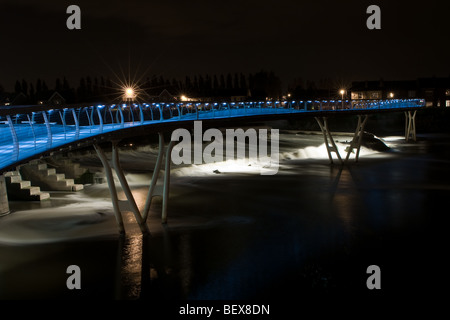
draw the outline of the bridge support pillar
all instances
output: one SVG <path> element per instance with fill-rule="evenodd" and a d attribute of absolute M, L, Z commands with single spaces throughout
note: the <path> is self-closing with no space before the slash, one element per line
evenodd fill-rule
<path fill-rule="evenodd" d="M 0 216 L 2 216 L 10 213 L 8 200 L 7 193 L 7 189 L 5 179 L 3 174 L 1 174 L 0 177 Z"/>
<path fill-rule="evenodd" d="M 340 164 L 346 163 L 354 149 L 356 149 L 355 162 L 358 162 L 361 144 L 365 126 L 368 119 L 368 115 L 358 115 L 358 120 L 357 127 L 353 136 L 353 138 L 347 150 L 347 154 L 345 159 L 343 160 L 340 154 L 336 144 L 330 130 L 328 126 L 328 121 L 326 117 L 318 118 L 320 117 L 315 117 L 316 120 L 322 132 L 329 159 L 331 164 L 333 164 L 333 158 L 331 153 L 335 152 Z"/>
<path fill-rule="evenodd" d="M 96 144 L 93 145 L 100 159 L 105 170 L 105 173 L 107 180 L 108 185 L 110 192 L 116 220 L 119 230 L 121 234 L 125 233 L 124 225 L 123 220 L 119 206 L 118 198 L 114 180 L 112 173 L 112 170 L 104 153 L 102 149 Z"/>
<path fill-rule="evenodd" d="M 333 158 L 331 152 L 335 152 L 341 164 L 343 162 L 336 145 L 330 131 L 328 126 L 328 122 L 326 117 L 318 118 L 320 117 L 315 117 L 315 118 L 317 122 L 318 123 L 323 135 L 325 144 L 330 162 L 330 164 L 333 164 Z M 330 140 L 331 145 L 329 144 L 328 139 Z"/>
<path fill-rule="evenodd" d="M 144 234 L 148 233 L 147 225 L 145 223 L 140 212 L 135 200 L 122 169 L 119 158 L 119 151 L 117 145 L 118 141 L 112 141 L 112 157 L 113 165 L 120 182 L 122 188 L 127 198 L 129 204 L 142 233 Z"/>
<path fill-rule="evenodd" d="M 170 141 L 170 142 L 167 148 L 166 155 L 165 169 L 164 176 L 163 198 L 162 214 L 161 219 L 162 217 L 162 223 L 165 224 L 167 223 L 167 210 L 169 197 L 170 177 L 171 155 L 172 150 L 175 143 L 174 141 Z"/>
<path fill-rule="evenodd" d="M 155 168 L 154 168 L 150 185 L 148 192 L 146 201 L 143 213 L 143 219 L 145 223 L 146 221 L 149 213 L 152 200 L 161 169 L 162 159 L 163 161 L 164 149 L 164 138 L 163 134 L 160 132 L 158 133 L 159 137 L 159 146 L 157 160 L 155 164 Z"/>
<path fill-rule="evenodd" d="M 368 115 L 364 115 L 364 120 L 362 120 L 363 115 L 358 115 L 358 122 L 357 127 L 352 140 L 348 149 L 346 159 L 343 161 L 346 162 L 349 158 L 350 154 L 356 147 L 355 162 L 358 162 L 361 144 L 365 125 L 368 119 Z"/>
<path fill-rule="evenodd" d="M 162 195 L 163 199 L 161 219 L 163 224 L 167 223 L 167 211 L 169 198 L 170 178 L 170 173 L 171 153 L 176 141 L 171 141 L 164 151 L 164 140 L 163 133 L 159 133 L 159 150 L 157 159 L 150 184 L 144 208 L 141 213 L 138 207 L 120 164 L 119 155 L 119 151 L 117 145 L 118 141 L 113 141 L 112 146 L 112 165 L 118 177 L 122 188 L 127 198 L 128 203 L 140 228 L 141 232 L 145 234 L 149 232 L 146 223 L 150 209 L 152 199 L 156 195 L 156 186 L 161 170 L 163 159 L 165 154 L 164 182 Z M 93 145 L 103 165 L 109 188 L 111 194 L 111 198 L 118 226 L 121 233 L 125 232 L 124 226 L 115 184 L 112 174 L 112 169 L 106 156 L 102 149 L 96 144 Z"/>
<path fill-rule="evenodd" d="M 407 143 L 411 137 L 412 141 L 416 141 L 416 133 L 415 118 L 417 110 L 413 110 L 415 111 L 405 111 L 405 139 Z"/>

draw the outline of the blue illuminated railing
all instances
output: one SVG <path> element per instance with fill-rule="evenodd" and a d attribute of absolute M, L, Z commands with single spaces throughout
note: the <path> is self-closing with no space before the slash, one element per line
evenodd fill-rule
<path fill-rule="evenodd" d="M 413 108 L 425 106 L 425 101 L 420 99 L 400 100 L 339 100 L 279 101 L 251 102 L 193 102 L 161 103 L 121 105 L 96 105 L 35 111 L 37 106 L 19 107 L 20 113 L 16 113 L 14 106 L 7 109 L 0 109 L 0 169 L 10 166 L 15 163 L 54 148 L 86 138 L 125 128 L 163 122 L 170 122 L 184 120 L 202 120 L 261 115 L 298 113 L 311 112 L 339 112 L 351 110 L 364 110 Z"/>

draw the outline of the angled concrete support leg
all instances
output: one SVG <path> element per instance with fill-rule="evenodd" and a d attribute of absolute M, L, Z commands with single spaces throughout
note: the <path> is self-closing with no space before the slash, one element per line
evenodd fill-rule
<path fill-rule="evenodd" d="M 4 175 L 2 174 L 0 174 L 0 217 L 2 216 L 10 213 L 9 206 L 7 191 L 7 189 Z"/>
<path fill-rule="evenodd" d="M 142 233 L 147 235 L 148 229 L 142 217 L 133 195 L 129 186 L 126 179 L 120 164 L 119 157 L 119 151 L 117 145 L 117 141 L 113 141 L 112 146 L 112 155 L 113 165 L 123 190 L 127 198 L 129 204 Z"/>
<path fill-rule="evenodd" d="M 161 172 L 161 166 L 164 154 L 164 138 L 163 133 L 160 132 L 158 133 L 159 137 L 159 148 L 157 160 L 155 166 L 152 177 L 151 183 L 149 188 L 145 205 L 143 213 L 143 219 L 145 223 L 147 219 L 150 209 L 153 196 L 157 181 L 158 181 L 160 170 Z"/>
<path fill-rule="evenodd" d="M 167 223 L 167 211 L 169 198 L 170 180 L 171 153 L 176 141 L 171 141 L 164 151 L 164 138 L 163 133 L 159 133 L 159 152 L 152 178 L 150 184 L 144 209 L 141 214 L 127 181 L 120 164 L 119 153 L 116 140 L 112 142 L 112 158 L 113 166 L 116 172 L 123 190 L 127 198 L 129 204 L 137 222 L 143 234 L 148 234 L 148 228 L 146 223 L 149 213 L 152 200 L 160 173 L 164 156 L 166 157 L 165 162 L 165 167 L 163 191 L 162 220 L 163 224 Z M 95 144 L 94 146 L 105 169 L 107 179 L 112 198 L 112 200 L 119 226 L 123 232 L 124 229 L 121 215 L 118 203 L 118 199 L 111 168 L 105 155 L 101 149 Z"/>
<path fill-rule="evenodd" d="M 153 173 L 151 183 L 149 188 L 146 202 L 145 207 L 143 213 L 143 218 L 144 222 L 147 220 L 150 209 L 151 204 L 155 189 L 161 170 L 164 154 L 165 152 L 165 165 L 164 174 L 163 195 L 163 199 L 161 219 L 163 224 L 167 224 L 167 211 L 169 198 L 170 182 L 171 153 L 176 141 L 170 141 L 165 151 L 164 148 L 164 138 L 163 133 L 159 132 L 159 150 L 157 159 Z"/>
<path fill-rule="evenodd" d="M 411 137 L 412 141 L 416 141 L 416 133 L 415 118 L 417 110 L 412 111 L 405 111 L 405 139 L 407 143 Z"/>
<path fill-rule="evenodd" d="M 125 231 L 122 217 L 118 202 L 118 198 L 116 189 L 114 179 L 112 175 L 112 171 L 107 159 L 102 149 L 96 144 L 93 145 L 100 159 L 105 170 L 105 174 L 107 179 L 108 186 L 110 191 L 112 202 L 117 223 L 121 234 L 125 233 Z"/>
<path fill-rule="evenodd" d="M 330 164 L 333 164 L 333 159 L 331 153 L 331 152 L 335 152 L 341 164 L 343 163 L 343 161 L 340 155 L 336 145 L 330 131 L 328 126 L 328 122 L 326 117 L 322 117 L 322 119 L 318 118 L 320 117 L 315 117 L 316 120 L 323 134 L 324 138 L 325 145 L 327 149 L 328 156 L 330 161 Z M 329 138 L 331 145 L 331 147 L 328 141 L 328 137 Z"/>
<path fill-rule="evenodd" d="M 169 197 L 170 179 L 171 154 L 174 144 L 175 146 L 175 141 L 171 141 L 168 146 L 167 149 L 166 153 L 164 179 L 163 201 L 162 214 L 162 223 L 165 224 L 167 223 L 167 209 Z"/>
<path fill-rule="evenodd" d="M 357 127 L 352 140 L 348 149 L 346 158 L 344 162 L 348 160 L 351 153 L 355 148 L 357 149 L 355 157 L 355 162 L 358 162 L 361 144 L 365 125 L 368 119 L 368 115 L 364 115 L 364 120 L 361 120 L 363 116 L 359 115 L 358 116 L 358 122 Z"/>

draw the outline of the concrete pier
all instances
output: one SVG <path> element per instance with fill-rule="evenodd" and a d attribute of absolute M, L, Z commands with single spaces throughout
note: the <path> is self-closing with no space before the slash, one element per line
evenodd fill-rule
<path fill-rule="evenodd" d="M 0 175 L 0 216 L 2 216 L 10 213 L 8 199 L 7 195 L 7 191 L 5 179 L 3 175 Z"/>

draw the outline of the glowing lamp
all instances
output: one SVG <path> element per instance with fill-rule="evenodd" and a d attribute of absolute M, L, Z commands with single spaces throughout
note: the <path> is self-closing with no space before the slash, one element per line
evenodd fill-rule
<path fill-rule="evenodd" d="M 133 88 L 129 87 L 125 89 L 125 98 L 128 99 L 133 99 L 134 97 L 134 92 Z"/>

